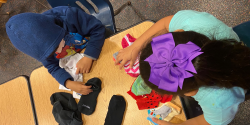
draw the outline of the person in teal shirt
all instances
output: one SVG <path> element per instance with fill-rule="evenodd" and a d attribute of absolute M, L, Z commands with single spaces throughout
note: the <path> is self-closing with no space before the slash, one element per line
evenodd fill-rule
<path fill-rule="evenodd" d="M 250 78 L 248 74 L 250 74 L 250 49 L 242 44 L 239 38 L 232 28 L 228 26 L 210 14 L 205 12 L 199 12 L 191 10 L 183 10 L 178 12 L 174 15 L 168 16 L 158 21 L 135 41 L 134 44 L 124 49 L 120 50 L 117 56 L 116 64 L 120 63 L 119 67 L 121 68 L 128 61 L 130 61 L 130 67 L 132 67 L 139 52 L 141 52 L 140 61 L 140 67 L 141 77 L 148 86 L 157 92 L 164 94 L 192 96 L 199 104 L 203 111 L 203 115 L 201 115 L 183 122 L 182 125 L 225 125 L 230 123 L 234 119 L 236 112 L 237 114 L 239 104 L 244 102 L 246 90 L 250 89 L 248 82 Z M 151 55 L 156 55 L 154 49 L 154 43 L 150 41 L 166 35 L 169 35 L 169 31 L 171 34 L 176 47 L 183 44 L 185 45 L 191 42 L 196 46 L 198 46 L 203 53 L 192 59 L 192 64 L 197 73 L 187 72 L 192 74 L 191 76 L 179 81 L 179 89 L 177 85 L 176 91 L 168 91 L 160 87 L 167 83 L 153 83 L 150 79 L 155 70 L 152 66 L 157 64 L 144 61 Z M 173 74 L 169 73 L 163 74 L 156 75 L 158 80 L 171 79 Z M 153 119 L 154 122 L 161 125 L 173 125 L 170 123 L 157 119 Z M 179 66 L 175 64 L 171 65 L 173 69 Z M 171 84 L 167 87 L 176 87 L 176 85 Z M 166 54 L 170 54 L 169 50 Z M 180 74 L 175 77 L 180 77 Z"/>

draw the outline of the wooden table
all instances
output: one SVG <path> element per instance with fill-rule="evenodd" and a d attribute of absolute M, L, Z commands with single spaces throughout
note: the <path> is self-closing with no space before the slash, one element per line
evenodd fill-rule
<path fill-rule="evenodd" d="M 137 38 L 155 23 L 148 21 L 139 24 L 131 28 L 113 36 L 105 40 L 105 42 L 102 51 L 98 60 L 94 62 L 91 70 L 89 74 L 84 74 L 84 78 L 83 82 L 85 82 L 93 77 L 97 77 L 101 79 L 102 83 L 102 89 L 98 97 L 96 108 L 95 112 L 91 116 L 82 115 L 84 125 L 103 125 L 105 120 L 108 109 L 110 99 L 114 95 L 122 95 L 125 99 L 127 103 L 125 114 L 123 121 L 123 125 L 146 125 L 150 123 L 146 120 L 147 114 L 147 110 L 138 110 L 136 102 L 127 92 L 130 88 L 135 78 L 132 77 L 126 74 L 124 70 L 119 70 L 118 66 L 115 66 L 112 57 L 114 53 L 118 51 L 122 48 L 121 43 L 122 38 L 129 32 L 133 37 Z M 51 95 L 55 92 L 63 91 L 58 89 L 58 83 L 47 71 L 44 67 L 42 67 L 35 70 L 31 73 L 31 84 L 37 115 L 39 125 L 40 124 L 56 125 L 57 124 L 52 114 L 52 106 L 49 99 Z M 173 119 L 172 122 L 179 123 L 185 120 L 183 112 L 182 114 Z M 177 97 L 175 104 L 182 106 L 179 100 Z M 67 90 L 63 92 L 68 92 Z"/>
<path fill-rule="evenodd" d="M 0 8 L 2 5 L 2 3 L 6 3 L 8 1 L 6 0 L 0 0 Z"/>
<path fill-rule="evenodd" d="M 29 93 L 27 81 L 25 77 L 18 77 L 14 79 L 1 85 L 0 86 L 0 101 L 1 99 L 0 108 L 0 124 L 3 125 L 33 125 L 35 124 L 33 114 L 30 98 Z"/>

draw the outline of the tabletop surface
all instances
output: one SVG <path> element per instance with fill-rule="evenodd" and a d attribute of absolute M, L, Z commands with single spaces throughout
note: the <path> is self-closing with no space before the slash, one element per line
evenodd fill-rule
<path fill-rule="evenodd" d="M 3 125 L 34 125 L 34 119 L 31 104 L 29 93 L 28 86 L 26 78 L 21 76 L 16 78 L 1 85 L 0 86 L 0 101 L 1 99 L 0 108 L 0 124 Z"/>
<path fill-rule="evenodd" d="M 126 102 L 126 109 L 124 115 L 123 121 L 123 125 L 132 125 L 149 124 L 147 120 L 147 110 L 138 110 L 136 102 L 131 96 L 127 94 L 135 78 L 132 77 L 125 73 L 124 69 L 119 70 L 118 66 L 115 66 L 112 57 L 114 53 L 118 51 L 122 48 L 121 43 L 122 38 L 128 33 L 134 37 L 137 38 L 155 23 L 149 21 L 145 21 L 137 25 L 122 32 L 111 37 L 106 39 L 99 58 L 98 60 L 94 62 L 90 73 L 83 75 L 83 81 L 84 83 L 88 80 L 94 77 L 100 78 L 102 82 L 102 89 L 97 99 L 97 103 L 95 112 L 91 116 L 82 115 L 83 121 L 85 125 L 103 125 L 105 120 L 108 109 L 110 99 L 114 95 L 121 95 L 125 98 Z M 48 124 L 52 125 L 57 124 L 52 114 L 52 106 L 49 99 L 53 93 L 62 91 L 72 93 L 72 92 L 61 90 L 58 89 L 59 84 L 47 71 L 44 67 L 42 67 L 35 70 L 31 73 L 31 84 L 37 115 L 39 125 L 40 124 Z M 185 121 L 185 117 L 183 111 L 180 115 L 176 116 L 171 122 L 178 123 Z M 181 107 L 181 104 L 179 98 L 177 98 L 171 101 L 178 106 Z"/>

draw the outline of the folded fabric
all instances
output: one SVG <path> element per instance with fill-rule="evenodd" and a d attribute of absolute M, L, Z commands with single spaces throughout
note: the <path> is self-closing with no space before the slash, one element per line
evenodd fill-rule
<path fill-rule="evenodd" d="M 71 56 L 66 57 L 59 59 L 59 65 L 62 69 L 63 68 L 73 77 L 74 81 L 84 82 L 83 81 L 83 75 L 81 74 L 75 74 L 76 70 L 77 70 L 76 65 L 78 61 L 84 57 L 84 54 L 82 53 L 77 53 Z M 73 97 L 79 99 L 80 99 L 81 95 L 82 94 L 76 93 L 74 90 L 73 92 Z M 68 89 L 60 84 L 59 87 L 59 89 L 71 91 L 72 90 Z"/>
<path fill-rule="evenodd" d="M 62 69 L 63 68 L 73 77 L 74 81 L 78 81 L 81 82 L 83 81 L 82 74 L 75 74 L 75 73 L 77 69 L 76 65 L 80 59 L 81 59 L 85 56 L 84 55 L 83 53 L 77 53 L 71 56 L 66 57 L 59 60 L 59 65 Z"/>
<path fill-rule="evenodd" d="M 169 121 L 175 116 L 180 114 L 181 108 L 170 102 L 165 103 L 162 105 L 165 105 L 171 108 L 171 111 L 166 118 L 164 118 L 165 121 Z"/>
<path fill-rule="evenodd" d="M 174 95 L 169 95 L 165 94 L 164 96 L 163 94 L 161 101 L 159 102 L 164 103 L 171 101 L 173 96 Z"/>
<path fill-rule="evenodd" d="M 134 64 L 132 68 L 131 69 L 129 68 L 130 62 L 128 62 L 124 65 L 124 69 L 127 74 L 133 77 L 135 77 L 139 76 L 140 73 L 139 68 L 139 60 L 140 54 L 138 54 L 137 59 L 136 59 Z M 133 37 L 129 34 L 128 34 L 123 38 L 121 43 L 123 48 L 125 48 L 133 44 L 133 42 L 137 39 Z"/>
<path fill-rule="evenodd" d="M 180 114 L 181 110 L 181 108 L 170 102 L 168 102 L 163 104 L 159 107 L 154 109 L 154 110 L 158 110 L 161 111 L 158 109 L 162 109 L 161 108 L 166 106 L 170 108 L 171 110 L 171 111 L 163 120 L 168 122 L 175 116 Z M 151 118 L 150 116 L 146 119 L 149 120 L 149 124 L 152 125 L 159 125 L 157 124 L 156 123 L 152 121 L 152 116 Z M 153 115 L 153 117 L 160 119 L 160 117 L 156 115 Z"/>
<path fill-rule="evenodd" d="M 146 85 L 140 75 L 139 75 L 135 81 L 134 82 L 132 86 L 131 90 L 136 96 L 140 95 L 149 94 L 151 93 L 152 89 Z"/>
<path fill-rule="evenodd" d="M 78 103 L 78 110 L 82 113 L 86 115 L 91 115 L 95 110 L 97 102 L 97 98 L 101 90 L 101 86 L 102 82 L 99 78 L 95 77 L 90 79 L 84 84 L 87 86 L 92 86 L 91 88 L 93 92 L 92 92 L 87 95 L 81 95 L 81 97 Z"/>
<path fill-rule="evenodd" d="M 77 33 L 72 33 L 70 32 L 69 34 L 65 35 L 64 39 L 65 43 L 63 48 L 62 48 L 61 52 L 56 52 L 56 58 L 60 59 L 66 57 L 71 56 L 69 55 L 74 55 L 74 54 L 79 52 L 83 50 L 82 49 L 86 47 L 88 40 L 89 39 L 84 38 L 84 37 Z"/>
<path fill-rule="evenodd" d="M 51 103 L 53 106 L 53 108 L 52 113 L 56 121 L 61 125 L 81 125 L 83 124 L 81 114 L 78 110 L 76 102 L 72 95 L 68 93 L 62 92 L 58 92 L 53 94 L 52 94 L 50 98 Z"/>
<path fill-rule="evenodd" d="M 136 100 L 137 105 L 139 110 L 148 109 L 154 108 L 158 107 L 159 103 L 160 102 L 164 103 L 172 100 L 172 95 L 166 95 L 168 94 L 162 95 L 164 96 L 157 94 L 153 89 L 150 94 L 141 95 L 137 96 L 136 96 L 130 89 L 127 93 Z"/>
<path fill-rule="evenodd" d="M 139 110 L 148 109 L 154 108 L 158 107 L 159 103 L 160 102 L 162 98 L 161 95 L 157 94 L 153 89 L 152 92 L 150 94 L 146 94 L 144 97 L 144 98 L 139 99 L 135 100 L 138 102 L 136 102 L 138 106 Z"/>
<path fill-rule="evenodd" d="M 126 102 L 123 96 L 115 95 L 113 95 L 110 101 L 107 114 L 106 116 L 104 125 L 121 125 L 123 120 L 125 108 L 126 108 Z"/>
<path fill-rule="evenodd" d="M 163 104 L 159 107 L 154 109 L 151 109 L 147 112 L 151 114 L 151 116 L 149 115 L 150 116 L 146 119 L 149 120 L 150 125 L 159 125 L 157 124 L 152 121 L 152 117 L 154 117 L 162 120 L 167 121 L 169 122 L 173 117 L 180 114 L 181 108 L 177 106 L 170 102 L 168 102 Z M 166 116 L 162 116 L 164 113 L 164 115 L 169 114 Z M 166 118 L 161 118 L 164 117 Z M 167 107 L 169 108 L 166 108 Z"/>
<path fill-rule="evenodd" d="M 146 95 L 142 95 L 136 96 L 130 89 L 127 93 L 134 99 L 136 100 L 144 97 Z"/>
<path fill-rule="evenodd" d="M 162 105 L 162 106 L 158 108 L 150 109 L 148 111 L 148 117 L 153 118 L 154 117 L 158 119 L 162 120 L 167 117 L 170 112 L 171 112 L 171 108 L 165 105 Z"/>

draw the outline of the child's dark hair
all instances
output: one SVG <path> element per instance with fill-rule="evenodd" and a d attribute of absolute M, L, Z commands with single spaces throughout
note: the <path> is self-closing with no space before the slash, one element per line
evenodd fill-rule
<path fill-rule="evenodd" d="M 204 53 L 198 56 L 192 60 L 194 66 L 198 74 L 191 73 L 195 76 L 188 78 L 184 79 L 184 81 L 182 89 L 178 88 L 178 92 L 171 92 L 160 89 L 155 85 L 148 81 L 150 74 L 150 70 L 151 68 L 148 62 L 143 61 L 152 54 L 151 44 L 147 44 L 145 48 L 142 50 L 140 58 L 140 72 L 142 77 L 146 84 L 154 90 L 162 94 L 183 95 L 188 92 L 195 90 L 202 86 L 214 86 L 230 88 L 236 86 L 241 87 L 244 89 L 250 89 L 250 48 L 244 46 L 239 42 L 235 40 L 211 40 L 207 37 L 201 34 L 191 31 L 187 31 L 185 32 L 172 32 L 173 36 L 176 46 L 179 44 L 184 44 L 190 41 L 194 43 L 199 46 Z"/>

